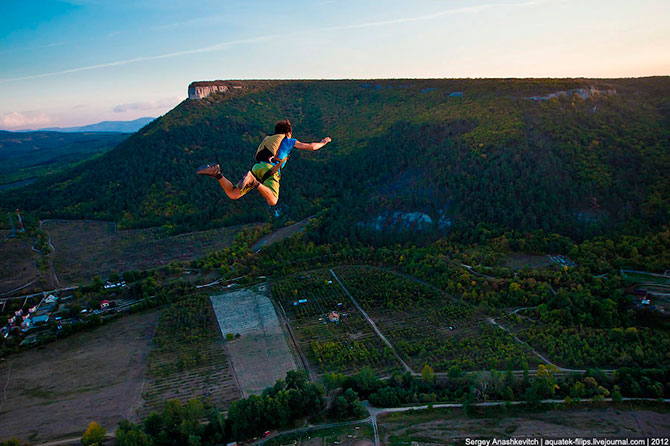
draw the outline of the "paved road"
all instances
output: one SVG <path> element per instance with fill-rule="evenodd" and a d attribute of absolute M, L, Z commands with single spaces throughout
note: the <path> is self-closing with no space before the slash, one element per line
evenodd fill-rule
<path fill-rule="evenodd" d="M 393 346 L 388 340 L 381 332 L 378 328 L 375 323 L 362 308 L 340 280 L 336 275 L 332 269 L 329 269 L 330 272 L 334 278 L 342 288 L 347 296 L 348 296 L 354 305 L 361 314 L 367 321 L 371 326 L 375 332 L 386 345 L 387 345 L 406 371 L 413 373 L 413 370 L 409 366 L 398 354 Z"/>
<path fill-rule="evenodd" d="M 44 291 L 28 295 L 13 296 L 0 298 L 0 301 L 4 300 L 21 299 L 29 298 L 51 294 L 61 291 L 66 291 L 73 290 L 78 288 L 78 286 L 71 286 L 69 287 L 59 288 L 51 290 Z"/>

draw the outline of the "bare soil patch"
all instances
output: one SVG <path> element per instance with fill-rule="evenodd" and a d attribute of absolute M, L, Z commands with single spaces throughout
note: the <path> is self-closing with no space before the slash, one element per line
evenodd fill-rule
<path fill-rule="evenodd" d="M 580 437 L 584 438 L 603 437 L 620 437 L 667 436 L 670 432 L 670 414 L 657 412 L 652 410 L 636 410 L 612 408 L 602 408 L 561 409 L 544 412 L 521 414 L 511 416 L 465 417 L 461 410 L 442 411 L 431 413 L 425 412 L 383 415 L 378 419 L 382 444 L 395 445 L 406 444 L 410 441 L 441 444 L 445 441 L 473 437 Z"/>
<path fill-rule="evenodd" d="M 0 389 L 7 389 L 0 397 L 0 440 L 11 437 L 40 441 L 65 436 L 80 435 L 91 421 L 97 421 L 109 431 L 114 431 L 118 422 L 124 419 L 136 420 L 137 411 L 140 406 L 144 374 L 153 330 L 159 315 L 158 310 L 124 317 L 92 331 L 74 335 L 39 348 L 11 356 L 0 362 Z"/>
<path fill-rule="evenodd" d="M 313 217 L 309 217 L 299 222 L 280 229 L 268 235 L 263 237 L 251 247 L 252 252 L 257 252 L 262 248 L 271 244 L 278 242 L 291 236 L 302 231 L 312 218 Z"/>
<path fill-rule="evenodd" d="M 535 255 L 522 253 L 510 253 L 503 261 L 503 265 L 514 270 L 519 270 L 525 267 L 532 269 L 536 269 L 550 267 L 552 264 L 551 260 L 546 256 Z"/>
<path fill-rule="evenodd" d="M 229 334 L 241 334 L 239 338 L 227 341 L 226 347 L 241 389 L 244 395 L 259 394 L 267 387 L 272 386 L 279 378 L 283 379 L 288 371 L 297 369 L 296 362 L 289 348 L 286 337 L 272 303 L 267 295 L 267 287 L 263 285 L 258 287 L 212 296 L 210 298 L 217 318 L 221 333 L 224 338 Z"/>
<path fill-rule="evenodd" d="M 31 292 L 42 289 L 40 285 L 40 280 L 43 276 L 37 265 L 38 253 L 31 249 L 33 243 L 32 239 L 24 238 L 16 238 L 10 239 L 0 238 L 0 294 L 9 292 L 17 288 L 21 287 L 34 281 L 31 285 L 21 290 Z"/>
<path fill-rule="evenodd" d="M 114 223 L 110 222 L 51 220 L 43 223 L 43 228 L 49 235 L 56 250 L 53 254 L 56 272 L 62 283 L 70 284 L 83 280 L 89 280 L 92 276 L 99 274 L 105 277 L 111 272 L 122 272 L 135 269 L 143 270 L 162 266 L 176 260 L 189 261 L 202 256 L 209 252 L 230 246 L 234 237 L 244 226 L 221 228 L 166 237 L 162 236 L 158 228 L 136 230 L 116 231 Z"/>

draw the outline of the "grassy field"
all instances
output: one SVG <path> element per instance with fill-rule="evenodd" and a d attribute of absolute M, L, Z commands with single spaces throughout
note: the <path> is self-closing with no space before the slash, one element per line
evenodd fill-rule
<path fill-rule="evenodd" d="M 650 274 L 628 272 L 624 272 L 622 276 L 626 279 L 636 283 L 645 283 L 665 285 L 670 285 L 670 277 L 661 277 Z"/>
<path fill-rule="evenodd" d="M 549 267 L 553 264 L 550 259 L 546 256 L 535 255 L 522 253 L 511 253 L 502 260 L 503 265 L 514 270 L 524 269 L 522 268 L 536 269 Z"/>
<path fill-rule="evenodd" d="M 509 335 L 490 324 L 483 315 L 468 303 L 453 299 L 445 293 L 403 276 L 375 268 L 348 266 L 335 269 L 338 276 L 383 333 L 394 346 L 402 358 L 417 372 L 427 363 L 436 371 L 445 373 L 453 365 L 466 370 L 521 368 L 524 359 L 531 365 L 537 363 L 536 358 Z"/>
<path fill-rule="evenodd" d="M 378 418 L 381 443 L 390 446 L 405 446 L 414 441 L 424 444 L 443 444 L 467 438 L 550 437 L 628 437 L 667 436 L 670 432 L 670 415 L 665 411 L 657 411 L 649 409 L 595 408 L 577 408 L 532 412 L 515 411 L 511 413 L 505 413 L 503 409 L 483 411 L 469 417 L 465 416 L 462 410 L 441 410 L 388 414 Z"/>
<path fill-rule="evenodd" d="M 217 295 L 210 297 L 218 322 L 221 336 L 240 334 L 239 336 L 226 341 L 226 349 L 229 355 L 240 387 L 244 396 L 251 394 L 259 394 L 266 388 L 271 386 L 279 379 L 283 379 L 288 371 L 297 369 L 296 362 L 290 349 L 286 337 L 271 301 L 267 296 L 267 285 L 261 285 L 256 287 Z"/>
<path fill-rule="evenodd" d="M 32 284 L 20 291 L 25 292 L 34 292 L 42 289 L 41 282 L 44 276 L 43 272 L 37 266 L 38 253 L 30 249 L 33 243 L 33 239 L 23 238 L 16 238 L 10 239 L 0 238 L 0 274 L 0 294 L 8 292 L 32 282 Z"/>
<path fill-rule="evenodd" d="M 119 319 L 89 332 L 80 333 L 36 349 L 13 355 L 0 362 L 0 382 L 6 391 L 2 393 L 0 403 L 0 441 L 13 436 L 34 442 L 65 436 L 79 436 L 91 421 L 96 420 L 109 431 L 113 431 L 122 419 L 138 420 L 137 415 L 142 401 L 141 396 L 145 370 L 153 331 L 160 312 L 152 311 L 133 315 Z"/>
<path fill-rule="evenodd" d="M 381 374 L 386 374 L 395 369 L 400 369 L 400 365 L 389 350 L 374 332 L 327 270 L 319 270 L 294 276 L 275 282 L 272 287 L 273 297 L 279 302 L 290 322 L 300 348 L 306 355 L 311 366 L 320 373 L 331 372 L 353 373 L 368 365 Z M 328 322 L 328 313 L 336 311 L 341 315 L 339 324 Z M 294 306 L 293 303 L 305 298 L 306 302 Z"/>
<path fill-rule="evenodd" d="M 151 410 L 160 410 L 168 399 L 179 399 L 183 401 L 196 397 L 209 401 L 218 408 L 225 409 L 234 400 L 242 396 L 236 384 L 229 360 L 225 352 L 224 341 L 219 331 L 215 316 L 209 301 L 205 296 L 197 296 L 175 303 L 164 311 L 157 326 L 151 349 L 147 371 L 147 383 L 144 395 L 144 404 L 141 414 L 145 417 Z"/>
<path fill-rule="evenodd" d="M 135 269 L 142 270 L 162 266 L 175 260 L 188 261 L 204 255 L 213 250 L 221 249 L 230 245 L 234 237 L 243 227 L 222 228 L 167 237 L 162 237 L 158 228 L 123 231 L 116 231 L 114 222 L 73 221 L 56 220 L 44 222 L 43 228 L 49 235 L 56 251 L 53 253 L 55 269 L 62 283 L 74 283 L 89 279 L 97 273 L 105 277 L 112 271 L 121 272 Z"/>
<path fill-rule="evenodd" d="M 359 423 L 354 424 L 323 429 L 306 429 L 297 433 L 282 435 L 272 439 L 265 443 L 266 446 L 275 446 L 299 444 L 305 446 L 328 446 L 332 445 L 349 446 L 373 446 L 373 431 L 370 423 Z"/>

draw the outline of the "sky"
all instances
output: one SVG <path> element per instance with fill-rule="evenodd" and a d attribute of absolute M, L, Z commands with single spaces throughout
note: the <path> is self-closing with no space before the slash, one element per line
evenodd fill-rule
<path fill-rule="evenodd" d="M 199 80 L 234 79 L 325 79 L 539 77 L 634 77 L 670 74 L 670 0 L 317 0 L 313 1 L 201 0 L 3 0 L 0 22 L 0 129 L 11 130 L 77 126 L 108 120 L 120 121 L 164 114 L 186 98 L 188 83 Z"/>

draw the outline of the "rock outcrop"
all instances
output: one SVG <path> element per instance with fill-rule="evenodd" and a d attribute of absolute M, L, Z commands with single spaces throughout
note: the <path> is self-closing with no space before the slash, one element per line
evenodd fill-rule
<path fill-rule="evenodd" d="M 543 96 L 533 96 L 528 99 L 535 100 L 548 100 L 560 97 L 572 97 L 575 93 L 584 100 L 590 97 L 597 96 L 607 96 L 616 94 L 616 90 L 612 89 L 600 90 L 594 87 L 589 87 L 585 88 L 581 88 L 573 89 L 565 91 L 560 91 Z"/>
<path fill-rule="evenodd" d="M 238 90 L 244 87 L 238 82 L 225 81 L 221 80 L 215 81 L 200 81 L 191 83 L 188 88 L 188 99 L 202 99 L 207 97 L 213 93 L 226 93 L 233 89 Z"/>

